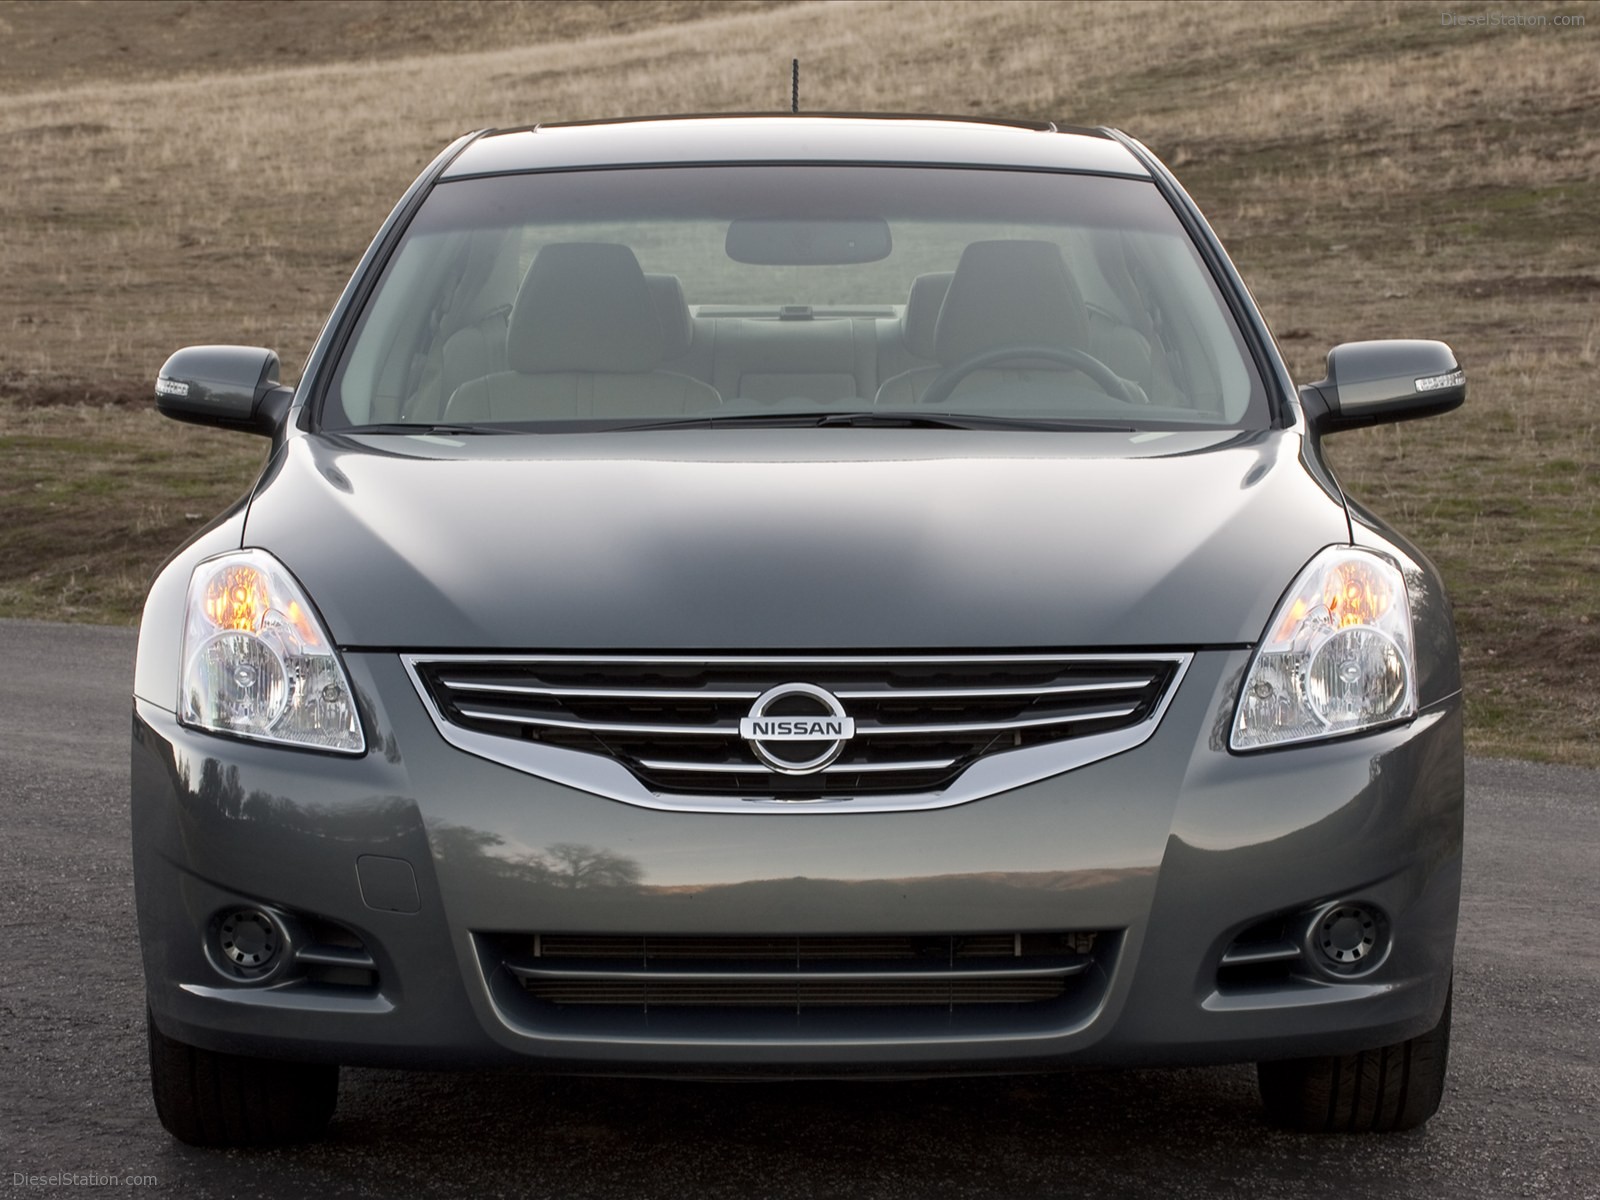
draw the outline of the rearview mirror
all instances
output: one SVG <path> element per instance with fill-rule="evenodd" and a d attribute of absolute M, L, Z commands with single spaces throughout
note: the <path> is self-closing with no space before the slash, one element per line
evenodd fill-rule
<path fill-rule="evenodd" d="M 835 265 L 868 263 L 886 258 L 893 248 L 889 225 L 881 218 L 849 219 L 781 219 L 747 218 L 732 221 L 727 231 L 725 247 L 728 257 L 738 262 L 756 265 Z"/>
<path fill-rule="evenodd" d="M 174 353 L 161 368 L 155 386 L 156 407 L 163 415 L 187 422 L 240 430 L 271 436 L 279 430 L 293 398 L 293 389 L 279 384 L 280 360 L 271 349 L 226 345 L 187 347 Z"/>
<path fill-rule="evenodd" d="M 1300 388 L 1301 401 L 1312 429 L 1319 434 L 1435 415 L 1460 407 L 1466 396 L 1465 375 L 1449 345 L 1438 341 L 1396 339 L 1345 343 L 1328 352 L 1325 379 Z"/>

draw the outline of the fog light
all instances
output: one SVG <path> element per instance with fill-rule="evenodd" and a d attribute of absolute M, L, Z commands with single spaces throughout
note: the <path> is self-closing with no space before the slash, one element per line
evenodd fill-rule
<path fill-rule="evenodd" d="M 1388 922 L 1381 912 L 1361 903 L 1340 902 L 1325 907 L 1317 913 L 1307 932 L 1307 939 L 1316 959 L 1323 968 L 1339 975 L 1363 973 L 1377 966 L 1385 955 L 1388 945 Z"/>
<path fill-rule="evenodd" d="M 277 915 L 265 909 L 252 907 L 227 910 L 213 920 L 207 947 L 212 964 L 223 974 L 238 980 L 261 981 L 277 973 L 279 968 L 292 957 L 292 937 L 283 920 Z"/>

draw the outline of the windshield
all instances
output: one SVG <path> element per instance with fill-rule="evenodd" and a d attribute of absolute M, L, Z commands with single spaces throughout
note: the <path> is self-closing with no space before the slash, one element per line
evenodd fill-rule
<path fill-rule="evenodd" d="M 1265 394 L 1230 313 L 1175 215 L 1150 181 L 1032 171 L 906 167 L 738 165 L 547 172 L 455 180 L 436 185 L 384 270 L 338 366 L 319 416 L 324 430 L 449 426 L 455 432 L 564 432 L 610 428 L 815 423 L 1138 429 L 1265 427 Z"/>

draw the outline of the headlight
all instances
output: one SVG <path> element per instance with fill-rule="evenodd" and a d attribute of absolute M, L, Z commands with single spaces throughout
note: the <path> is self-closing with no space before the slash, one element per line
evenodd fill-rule
<path fill-rule="evenodd" d="M 1247 672 L 1237 706 L 1230 742 L 1234 750 L 1246 750 L 1350 733 L 1415 715 L 1415 668 L 1409 599 L 1401 572 L 1393 562 L 1372 552 L 1348 547 L 1331 547 L 1318 554 L 1298 576 L 1273 617 Z"/>
<path fill-rule="evenodd" d="M 182 652 L 183 672 L 180 713 L 183 723 L 206 730 L 277 743 L 356 753 L 365 748 L 349 682 L 327 635 L 304 592 L 278 560 L 261 550 L 242 550 L 205 561 L 196 568 L 189 585 Z"/>

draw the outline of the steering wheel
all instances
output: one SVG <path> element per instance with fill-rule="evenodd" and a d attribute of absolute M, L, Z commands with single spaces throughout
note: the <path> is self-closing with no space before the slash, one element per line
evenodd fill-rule
<path fill-rule="evenodd" d="M 1002 346 L 971 355 L 959 362 L 944 368 L 931 382 L 920 399 L 920 404 L 939 404 L 949 399 L 960 382 L 972 373 L 998 362 L 1020 358 L 1041 358 L 1063 363 L 1078 368 L 1112 397 L 1131 403 L 1138 402 L 1121 378 L 1099 359 L 1077 348 L 1040 346 Z"/>

